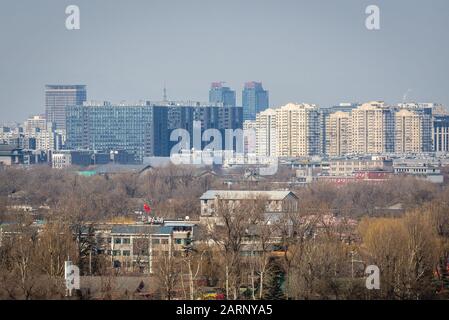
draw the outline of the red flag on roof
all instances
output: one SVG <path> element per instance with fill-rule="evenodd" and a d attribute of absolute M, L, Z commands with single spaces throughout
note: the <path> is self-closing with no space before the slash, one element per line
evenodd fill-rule
<path fill-rule="evenodd" d="M 146 203 L 144 203 L 144 209 L 146 213 L 149 213 L 151 210 L 150 206 Z"/>

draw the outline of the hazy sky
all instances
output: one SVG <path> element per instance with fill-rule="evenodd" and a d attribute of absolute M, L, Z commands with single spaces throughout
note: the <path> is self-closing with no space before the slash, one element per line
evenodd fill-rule
<path fill-rule="evenodd" d="M 449 104 L 449 1 L 445 0 L 367 0 L 226 0 L 69 0 L 0 0 L 0 121 L 24 120 L 29 114 L 44 113 L 44 84 L 84 84 L 88 85 L 88 99 L 117 101 L 160 100 L 165 81 L 170 99 L 207 101 L 210 82 L 222 80 L 237 91 L 237 100 L 240 105 L 243 82 L 252 80 L 261 81 L 270 92 L 270 105 L 276 106 L 290 102 L 309 102 L 325 106 L 345 101 L 383 100 L 393 103 L 400 102 L 405 92 L 410 89 L 409 100 Z M 379 5 L 381 12 L 381 31 L 370 31 L 365 28 L 365 8 L 371 4 Z M 81 13 L 81 30 L 69 31 L 65 28 L 65 7 L 71 4 L 79 5 Z"/>

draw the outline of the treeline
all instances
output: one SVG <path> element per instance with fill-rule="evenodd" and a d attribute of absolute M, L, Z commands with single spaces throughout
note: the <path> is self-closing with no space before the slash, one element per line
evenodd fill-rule
<path fill-rule="evenodd" d="M 448 298 L 449 218 L 449 188 L 410 178 L 398 177 L 381 184 L 358 183 L 339 186 L 317 183 L 294 190 L 299 199 L 298 211 L 286 214 L 278 220 L 268 222 L 261 204 L 263 199 L 230 208 L 223 205 L 216 210 L 220 221 L 219 226 L 205 225 L 195 231 L 195 245 L 184 252 L 160 252 L 151 277 L 151 299 L 198 299 L 210 290 L 221 291 L 228 299 L 431 299 Z M 151 170 L 141 174 L 133 173 L 84 177 L 72 172 L 37 167 L 26 170 L 10 168 L 0 172 L 0 222 L 17 222 L 9 237 L 3 237 L 0 249 L 0 299 L 62 298 L 64 294 L 63 272 L 64 262 L 68 258 L 79 266 L 83 275 L 94 275 L 106 280 L 100 291 L 100 298 L 142 298 L 137 294 L 118 290 L 113 284 L 125 273 L 112 267 L 110 257 L 103 254 L 95 254 L 95 236 L 80 237 L 78 230 L 82 227 L 94 228 L 96 222 L 125 215 L 142 208 L 142 201 L 150 201 L 154 211 L 164 217 L 199 217 L 199 196 L 208 189 L 224 189 L 226 180 L 214 175 L 203 175 L 191 168 L 170 167 Z M 37 234 L 31 215 L 7 208 L 19 204 L 50 207 L 45 212 L 46 224 L 41 233 Z M 380 268 L 380 290 L 366 290 L 364 268 L 373 264 Z M 252 189 L 273 189 L 269 181 L 249 184 Z M 401 210 L 387 209 L 399 203 Z"/>
<path fill-rule="evenodd" d="M 132 214 L 136 210 L 141 210 L 144 202 L 148 202 L 156 215 L 169 218 L 183 218 L 188 215 L 192 218 L 197 218 L 199 213 L 199 196 L 209 189 L 229 189 L 270 190 L 288 187 L 298 195 L 302 208 L 308 207 L 312 212 L 317 206 L 325 206 L 337 213 L 353 217 L 372 216 L 386 211 L 390 206 L 399 205 L 405 210 L 413 209 L 431 201 L 442 193 L 445 188 L 428 182 L 410 177 L 396 177 L 384 183 L 355 183 L 339 186 L 327 183 L 315 183 L 305 187 L 297 187 L 286 182 L 272 184 L 276 176 L 255 181 L 242 179 L 245 183 L 235 182 L 229 185 L 226 177 L 209 174 L 201 174 L 205 171 L 188 167 L 171 166 L 148 170 L 142 173 L 121 173 L 90 176 L 80 176 L 75 171 L 55 170 L 43 166 L 26 169 L 8 168 L 0 171 L 0 209 L 13 205 L 29 205 L 37 208 L 41 206 L 49 207 L 51 213 L 59 215 L 66 213 L 70 216 L 82 215 L 87 219 L 96 220 Z M 294 172 L 281 167 L 280 174 L 283 181 L 289 173 L 293 176 Z M 6 210 L 2 209 L 0 214 L 5 215 Z"/>
<path fill-rule="evenodd" d="M 6 215 L 6 206 L 19 205 L 29 205 L 37 208 L 41 206 L 49 207 L 49 214 L 59 215 L 64 214 L 70 217 L 79 216 L 89 220 L 99 220 L 113 217 L 130 215 L 136 210 L 142 210 L 143 203 L 147 202 L 151 205 L 154 214 L 169 218 L 183 218 L 187 215 L 198 218 L 199 208 L 199 196 L 208 189 L 213 187 L 222 188 L 222 184 L 219 180 L 209 176 L 199 176 L 197 171 L 187 167 L 168 166 L 143 173 L 121 173 L 90 176 L 81 176 L 73 171 L 56 170 L 46 167 L 35 167 L 27 169 L 8 168 L 0 172 L 0 202 L 1 214 Z"/>

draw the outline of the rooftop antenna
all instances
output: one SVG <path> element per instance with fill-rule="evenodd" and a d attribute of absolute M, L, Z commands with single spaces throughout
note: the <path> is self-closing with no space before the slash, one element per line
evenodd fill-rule
<path fill-rule="evenodd" d="M 167 100 L 167 94 L 166 85 L 164 81 L 163 97 L 163 101 L 166 102 Z"/>
<path fill-rule="evenodd" d="M 401 102 L 405 103 L 406 103 L 406 102 L 408 95 L 412 90 L 411 89 L 407 89 L 406 93 L 403 95 L 403 101 Z"/>

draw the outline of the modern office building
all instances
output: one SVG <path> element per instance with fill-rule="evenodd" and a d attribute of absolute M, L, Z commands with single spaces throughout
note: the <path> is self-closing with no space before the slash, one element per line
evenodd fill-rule
<path fill-rule="evenodd" d="M 276 128 L 277 123 L 276 118 L 276 110 L 272 109 L 267 109 L 257 114 L 256 119 L 256 154 L 259 156 L 276 156 L 277 145 Z"/>
<path fill-rule="evenodd" d="M 220 105 L 231 107 L 235 107 L 236 105 L 236 93 L 228 87 L 224 86 L 224 82 L 213 82 L 210 89 L 209 94 L 209 103 L 212 105 Z"/>
<path fill-rule="evenodd" d="M 276 135 L 277 139 L 276 144 L 276 155 L 279 157 L 297 157 L 317 155 L 321 154 L 322 150 L 321 129 L 321 120 L 319 108 L 315 105 L 307 104 L 294 104 L 290 103 L 276 110 Z"/>
<path fill-rule="evenodd" d="M 449 152 L 449 115 L 438 114 L 440 115 L 434 115 L 433 120 L 433 151 L 438 152 Z"/>
<path fill-rule="evenodd" d="M 242 103 L 244 115 L 244 120 L 256 120 L 256 114 L 268 108 L 269 104 L 269 96 L 268 91 L 264 90 L 261 83 L 252 81 L 245 83 L 243 92 L 242 93 Z"/>
<path fill-rule="evenodd" d="M 56 126 L 56 129 L 65 129 L 66 121 L 65 112 L 67 106 L 80 105 L 86 101 L 87 96 L 86 89 L 86 85 L 45 85 L 45 92 L 46 118 L 47 122 L 54 122 Z"/>
<path fill-rule="evenodd" d="M 75 149 L 96 150 L 106 152 L 122 150 L 134 155 L 136 162 L 141 162 L 144 157 L 155 156 L 169 156 L 171 148 L 180 141 L 170 141 L 172 132 L 177 129 L 184 129 L 189 133 L 190 141 L 189 149 L 195 147 L 194 142 L 194 122 L 197 121 L 201 126 L 199 139 L 202 149 L 211 141 L 202 141 L 202 135 L 206 129 L 217 129 L 222 136 L 223 151 L 226 147 L 225 140 L 227 133 L 227 129 L 243 129 L 243 111 L 241 107 L 214 106 L 193 102 L 166 102 L 147 102 L 132 105 L 128 104 L 113 105 L 107 102 L 99 103 L 85 103 L 80 106 L 68 106 L 67 111 L 67 134 L 66 149 Z"/>
<path fill-rule="evenodd" d="M 373 154 L 391 153 L 394 152 L 394 111 L 382 102 L 376 101 L 367 103 L 351 111 L 351 128 L 352 136 L 351 153 L 364 155 Z"/>
<path fill-rule="evenodd" d="M 332 157 L 345 155 L 351 152 L 351 142 L 352 138 L 351 127 L 351 114 L 348 112 L 338 111 L 330 114 L 326 119 L 325 127 L 326 127 L 325 133 L 326 135 L 325 141 L 326 145 L 325 149 L 327 154 Z"/>
<path fill-rule="evenodd" d="M 107 152 L 123 150 L 133 155 L 136 162 L 142 162 L 143 158 L 147 156 L 168 156 L 167 115 L 168 108 L 143 103 L 139 105 L 131 105 L 125 104 L 115 105 L 106 102 L 102 103 L 86 103 L 82 105 L 67 107 L 67 133 L 66 148 L 77 150 L 81 149 L 102 151 Z"/>
<path fill-rule="evenodd" d="M 176 129 L 186 129 L 190 136 L 190 148 L 195 148 L 193 139 L 194 135 L 193 130 L 194 121 L 199 122 L 201 129 L 201 137 L 206 129 L 216 129 L 220 132 L 222 139 L 222 150 L 226 150 L 227 148 L 225 140 L 230 130 L 243 129 L 243 107 L 219 106 L 208 104 L 182 102 L 180 103 L 171 103 L 167 106 L 168 110 L 168 122 L 169 138 L 172 131 Z M 201 148 L 203 149 L 210 141 L 201 141 Z M 169 148 L 171 151 L 172 146 L 178 142 L 170 141 L 169 144 Z M 233 150 L 236 149 L 234 144 Z"/>

